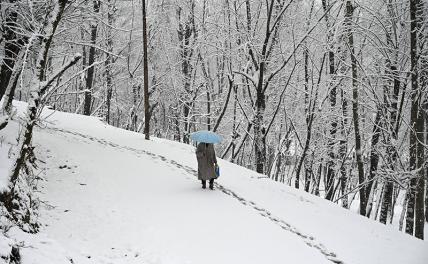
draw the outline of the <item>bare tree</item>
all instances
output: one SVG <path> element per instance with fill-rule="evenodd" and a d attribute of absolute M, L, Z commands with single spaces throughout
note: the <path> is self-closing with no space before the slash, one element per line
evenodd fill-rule
<path fill-rule="evenodd" d="M 33 129 L 36 123 L 37 115 L 39 109 L 41 97 L 47 90 L 53 82 L 80 59 L 81 55 L 79 53 L 75 56 L 67 63 L 63 67 L 47 78 L 46 75 L 46 68 L 49 49 L 51 45 L 53 37 L 60 21 L 67 2 L 67 0 L 59 0 L 54 2 L 50 16 L 46 24 L 36 32 L 33 36 L 41 47 L 38 53 L 36 65 L 37 73 L 37 80 L 32 89 L 30 94 L 30 98 L 28 103 L 26 123 L 23 132 L 20 136 L 17 148 L 18 152 L 12 166 L 10 175 L 9 176 L 9 184 L 8 189 L 0 193 L 0 199 L 6 208 L 12 215 L 15 208 L 14 202 L 16 198 L 15 188 L 18 177 L 27 160 L 32 153 L 31 141 L 33 133 Z M 41 32 L 47 32 L 44 34 Z"/>
<path fill-rule="evenodd" d="M 150 112 L 149 97 L 148 66 L 148 60 L 147 41 L 148 43 L 147 37 L 148 33 L 147 32 L 146 9 L 146 5 L 145 0 L 142 0 L 142 4 L 143 34 L 143 65 L 144 71 L 143 69 L 144 75 L 144 100 L 145 122 L 144 131 L 145 135 L 145 139 L 148 140 L 150 139 Z"/>
<path fill-rule="evenodd" d="M 88 68 L 86 79 L 86 87 L 84 103 L 84 108 L 83 115 L 91 115 L 92 101 L 92 95 L 91 95 L 94 82 L 94 77 L 95 69 L 94 65 L 95 59 L 97 34 L 98 27 L 97 16 L 100 10 L 101 1 L 97 0 L 93 0 L 92 3 L 93 5 L 94 17 L 90 27 L 91 29 L 91 45 L 89 49 L 88 60 L 89 70 Z"/>
<path fill-rule="evenodd" d="M 423 98 L 419 84 L 419 36 L 423 11 L 421 0 L 410 0 L 410 37 L 411 81 L 411 109 L 410 124 L 411 128 L 410 139 L 410 170 L 415 175 L 410 179 L 409 200 L 407 206 L 406 233 L 413 235 L 424 240 L 424 228 L 425 218 L 424 211 L 425 207 L 424 202 L 425 185 L 424 164 L 424 148 L 423 144 L 424 122 L 423 113 L 421 107 L 421 102 Z"/>
<path fill-rule="evenodd" d="M 14 65 L 21 48 L 25 41 L 25 38 L 17 36 L 15 28 L 16 28 L 18 14 L 17 11 L 17 5 L 16 0 L 9 0 L 4 4 L 10 4 L 6 11 L 6 17 L 4 21 L 1 25 L 3 29 L 2 35 L 3 35 L 2 39 L 4 42 L 4 56 L 0 68 L 0 101 L 4 95 L 13 71 Z"/>

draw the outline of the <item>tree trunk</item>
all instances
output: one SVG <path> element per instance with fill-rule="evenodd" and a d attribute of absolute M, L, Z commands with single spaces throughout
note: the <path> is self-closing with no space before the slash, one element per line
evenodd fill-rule
<path fill-rule="evenodd" d="M 84 94 L 85 95 L 84 102 L 84 110 L 83 114 L 88 116 L 91 115 L 92 95 L 92 90 L 94 82 L 94 73 L 95 69 L 93 65 L 95 61 L 95 48 L 97 36 L 98 23 L 94 20 L 91 25 L 91 45 L 89 49 L 88 60 L 88 65 L 90 66 L 87 72 L 86 81 L 86 90 Z M 99 0 L 93 0 L 93 9 L 96 16 L 99 12 L 101 4 Z"/>
<path fill-rule="evenodd" d="M 268 46 L 272 35 L 270 22 L 272 18 L 272 13 L 274 4 L 274 0 L 270 0 L 270 4 L 267 8 L 267 13 L 266 30 L 263 43 L 260 57 L 260 61 L 258 67 L 258 81 L 256 85 L 255 119 L 254 120 L 254 145 L 255 163 L 256 171 L 259 173 L 265 173 L 266 153 L 266 130 L 264 126 L 264 118 L 266 106 L 266 102 L 265 87 L 265 77 L 266 65 L 268 57 Z"/>
<path fill-rule="evenodd" d="M 348 159 L 348 121 L 349 117 L 348 108 L 348 101 L 346 89 L 348 88 L 343 84 L 339 83 L 338 89 L 340 87 L 341 105 L 342 115 L 340 124 L 341 134 L 341 138 L 339 142 L 339 149 L 338 158 L 341 162 L 340 171 L 340 187 L 342 195 L 342 207 L 347 208 L 349 207 L 348 194 L 347 196 L 348 176 L 348 168 L 349 164 Z M 346 76 L 349 67 L 346 62 L 348 57 L 346 45 L 347 41 L 346 39 L 346 35 L 342 33 L 340 36 L 338 47 L 338 53 L 340 57 L 337 67 L 340 76 Z M 345 22 L 345 30 L 346 28 L 346 20 Z M 340 83 L 344 80 L 339 80 Z"/>
<path fill-rule="evenodd" d="M 310 121 L 308 125 L 307 130 L 306 138 L 304 148 L 301 156 L 299 160 L 298 165 L 296 172 L 295 187 L 297 189 L 299 189 L 299 178 L 302 166 L 305 159 L 306 158 L 310 143 L 311 139 L 312 132 L 312 128 L 313 114 L 311 114 Z M 308 186 L 307 188 L 308 183 L 305 183 L 305 189 L 305 190 L 310 188 Z M 307 181 L 307 177 L 309 176 L 306 176 L 305 182 Z"/>
<path fill-rule="evenodd" d="M 183 110 L 184 120 L 183 139 L 183 143 L 188 144 L 190 143 L 190 137 L 189 133 L 190 127 L 190 107 L 188 102 L 184 102 Z"/>
<path fill-rule="evenodd" d="M 148 49 L 147 44 L 148 46 L 147 34 L 148 36 L 147 30 L 146 9 L 146 5 L 145 0 L 142 0 L 143 26 L 143 51 L 144 55 L 143 56 L 144 78 L 144 104 L 145 116 L 144 129 L 145 139 L 148 140 L 150 139 L 150 112 L 149 97 L 148 68 Z"/>
<path fill-rule="evenodd" d="M 397 158 L 397 152 L 394 145 L 393 146 L 390 139 L 392 136 L 392 142 L 397 142 L 398 134 L 398 127 L 396 126 L 398 109 L 398 98 L 400 87 L 400 82 L 397 69 L 394 61 L 394 65 L 390 65 L 390 73 L 393 77 L 393 93 L 391 97 L 390 95 L 389 101 L 391 101 L 391 106 L 389 106 L 390 116 L 388 131 L 391 131 L 387 136 L 387 155 L 390 169 L 394 171 Z M 383 197 L 381 210 L 380 217 L 380 222 L 386 224 L 388 219 L 392 220 L 393 214 L 393 207 L 392 199 L 394 190 L 394 186 L 393 182 L 389 179 L 385 179 L 385 194 Z M 387 78 L 391 78 L 388 75 Z"/>
<path fill-rule="evenodd" d="M 14 29 L 18 14 L 13 7 L 12 7 L 10 12 L 6 12 L 6 16 L 4 26 L 2 25 L 4 28 L 3 36 L 5 44 L 4 45 L 4 58 L 0 68 L 0 101 L 5 93 L 9 83 L 10 78 L 12 74 L 12 70 L 10 70 L 14 68 L 16 58 L 19 53 L 22 44 L 22 40 L 18 40 Z M 13 5 L 17 0 L 9 0 L 10 4 Z"/>
<path fill-rule="evenodd" d="M 74 57 L 74 58 L 52 77 L 47 81 L 45 81 L 45 69 L 48 53 L 53 36 L 61 19 L 67 0 L 57 0 L 52 12 L 44 29 L 46 32 L 46 38 L 41 37 L 42 35 L 38 36 L 37 40 L 38 40 L 40 47 L 36 63 L 37 75 L 37 82 L 35 86 L 31 88 L 30 98 L 28 103 L 27 114 L 27 120 L 23 132 L 19 138 L 17 149 L 18 149 L 17 155 L 10 170 L 8 190 L 0 193 L 0 199 L 3 203 L 9 212 L 11 212 L 15 209 L 16 205 L 14 201 L 15 197 L 15 186 L 21 170 L 25 163 L 28 155 L 32 149 L 31 144 L 33 129 L 36 123 L 37 113 L 40 103 L 40 98 L 55 79 L 61 75 L 64 71 L 76 63 L 80 59 L 80 55 Z M 41 28 L 39 32 L 43 32 Z"/>
<path fill-rule="evenodd" d="M 336 140 L 337 126 L 337 122 L 335 114 L 334 115 L 337 101 L 337 91 L 335 82 L 336 78 L 335 75 L 336 73 L 334 49 L 334 43 L 333 36 L 334 38 L 333 26 L 331 23 L 328 6 L 327 0 L 322 0 L 322 4 L 324 12 L 328 12 L 325 17 L 327 28 L 327 44 L 329 49 L 328 53 L 330 82 L 329 83 L 329 97 L 331 113 L 333 113 L 332 118 L 330 125 L 330 135 L 328 141 L 328 154 L 329 158 L 327 162 L 326 186 L 325 187 L 326 192 L 325 197 L 328 200 L 332 200 L 334 195 L 334 191 L 335 171 L 336 156 L 334 150 Z"/>
<path fill-rule="evenodd" d="M 406 226 L 406 233 L 414 235 L 422 240 L 424 237 L 424 225 L 425 221 L 424 210 L 425 207 L 424 202 L 425 182 L 424 171 L 424 148 L 423 144 L 424 120 L 422 110 L 420 106 L 422 94 L 419 85 L 419 75 L 418 58 L 419 54 L 418 47 L 418 36 L 421 26 L 419 15 L 422 13 L 420 0 L 410 0 L 410 17 L 411 21 L 410 30 L 410 52 L 411 68 L 412 72 L 411 77 L 411 84 L 412 88 L 411 99 L 411 108 L 410 125 L 412 130 L 410 134 L 410 144 L 409 148 L 410 156 L 410 171 L 415 173 L 410 182 L 409 191 L 410 193 L 407 211 Z"/>
<path fill-rule="evenodd" d="M 321 81 L 321 78 L 325 59 L 325 55 L 322 60 L 320 69 L 314 97 L 312 102 L 312 93 L 309 98 L 309 88 L 308 90 L 309 79 L 308 64 L 309 54 L 307 50 L 304 51 L 305 69 L 305 111 L 307 130 L 305 143 L 298 165 L 296 172 L 295 187 L 297 189 L 299 189 L 299 178 L 302 166 L 304 164 L 310 144 L 312 135 L 312 127 L 315 116 L 315 107 L 317 103 L 319 85 Z M 305 167 L 305 182 L 304 191 L 309 192 L 311 172 L 312 171 Z"/>
<path fill-rule="evenodd" d="M 193 93 L 194 93 L 191 88 L 191 84 L 193 68 L 192 61 L 194 50 L 192 46 L 192 36 L 195 41 L 196 39 L 196 27 L 194 23 L 194 12 L 191 13 L 184 22 L 181 21 L 182 17 L 181 16 L 182 8 L 178 7 L 176 11 L 178 18 L 178 39 L 180 43 L 181 71 L 183 75 L 184 79 L 184 92 L 181 96 L 181 100 L 183 103 L 183 118 L 184 122 L 183 137 L 183 142 L 189 145 L 190 141 L 189 135 L 190 127 L 190 118 Z M 190 2 L 192 12 L 194 9 L 194 2 L 193 0 Z"/>
<path fill-rule="evenodd" d="M 319 189 L 322 176 L 323 168 L 322 162 L 321 161 L 320 163 L 317 172 L 317 176 L 314 184 L 312 193 L 317 196 L 321 196 L 320 195 Z M 322 161 L 322 159 L 320 160 Z"/>
<path fill-rule="evenodd" d="M 417 122 L 415 128 L 417 135 L 417 151 L 418 155 L 416 164 L 418 169 L 417 176 L 415 204 L 415 236 L 423 240 L 424 238 L 425 211 L 425 184 L 426 186 L 425 177 L 425 173 L 424 166 L 425 162 L 424 147 L 423 143 L 424 141 L 424 119 L 422 111 L 419 105 L 419 110 Z"/>
<path fill-rule="evenodd" d="M 424 107 L 425 113 L 425 145 L 428 146 L 428 96 L 426 95 Z M 425 221 L 428 222 L 428 166 L 426 166 L 425 175 L 426 184 L 425 199 Z M 427 152 L 426 150 L 425 155 L 428 156 L 428 151 Z"/>
<path fill-rule="evenodd" d="M 10 78 L 3 101 L 2 111 L 5 118 L 0 124 L 0 130 L 1 130 L 6 127 L 11 117 L 12 111 L 12 104 L 15 92 L 16 87 L 22 70 L 23 58 L 23 51 L 21 50 L 19 55 L 17 56 L 17 60 L 13 69 L 12 74 Z"/>
<path fill-rule="evenodd" d="M 232 89 L 236 89 L 236 88 L 234 84 L 234 80 L 230 78 L 229 77 L 229 82 L 228 80 L 229 86 L 228 93 L 227 93 L 225 101 L 220 114 L 216 121 L 215 126 L 214 124 L 213 132 L 216 132 L 226 112 L 229 102 Z M 236 121 L 236 101 L 235 99 L 234 112 L 234 125 Z M 233 135 L 235 132 L 235 127 L 233 130 Z M 235 97 L 237 96 L 235 91 Z"/>
<path fill-rule="evenodd" d="M 372 209 L 374 197 L 375 189 L 378 186 L 374 182 L 378 167 L 379 157 L 377 146 L 380 137 L 381 131 L 381 119 L 382 113 L 381 106 L 378 106 L 374 123 L 373 129 L 373 133 L 371 141 L 370 165 L 370 169 L 368 177 L 367 191 L 366 196 L 367 194 L 367 203 L 366 216 L 370 218 L 370 216 Z"/>
<path fill-rule="evenodd" d="M 341 99 L 342 101 L 341 106 L 342 110 L 341 133 L 341 139 L 339 143 L 339 156 L 342 162 L 340 169 L 340 178 L 341 192 L 343 196 L 342 201 L 342 207 L 347 208 L 349 207 L 348 197 L 346 194 L 346 189 L 348 184 L 347 165 L 347 161 L 348 157 L 347 154 L 348 150 L 346 136 L 347 138 L 348 116 L 348 101 L 345 94 L 344 87 L 341 87 Z M 345 74 L 345 70 L 343 70 L 343 74 Z"/>
<path fill-rule="evenodd" d="M 381 209 L 380 213 L 379 220 L 381 223 L 385 224 L 394 216 L 392 215 L 393 209 L 393 190 L 394 192 L 393 184 L 390 179 L 385 179 L 385 182 L 384 193 L 382 197 Z"/>
<path fill-rule="evenodd" d="M 386 127 L 388 132 L 386 135 L 385 143 L 387 146 L 387 158 L 390 170 L 395 171 L 395 165 L 397 158 L 397 151 L 394 145 L 398 137 L 398 129 L 399 129 L 397 117 L 398 113 L 398 98 L 400 90 L 400 77 L 397 68 L 398 48 L 394 43 L 393 39 L 397 39 L 396 32 L 397 23 L 396 20 L 396 15 L 394 9 L 394 4 L 392 0 L 389 0 L 387 7 L 391 22 L 390 28 L 387 27 L 386 36 L 388 47 L 392 52 L 387 58 L 386 61 L 387 68 L 385 81 L 386 83 L 384 91 L 385 105 L 390 114 L 389 117 L 389 122 Z M 393 199 L 394 185 L 390 179 L 385 179 L 385 194 L 383 197 L 379 222 L 386 224 L 388 220 L 392 221 L 394 208 L 392 197 Z"/>
<path fill-rule="evenodd" d="M 418 108 L 418 115 L 416 128 L 418 147 L 417 146 L 418 156 L 417 167 L 419 170 L 417 174 L 418 176 L 418 180 L 416 189 L 415 222 L 415 236 L 420 239 L 424 240 L 425 210 L 425 189 L 427 185 L 425 171 L 426 161 L 424 141 L 425 123 L 424 109 L 423 108 L 422 103 L 424 103 L 424 93 L 426 97 L 427 91 L 426 82 L 421 79 L 426 78 L 428 69 L 426 68 L 427 64 L 426 51 L 427 46 L 426 42 L 428 38 L 426 29 L 427 15 L 425 12 L 425 7 L 426 3 L 419 0 L 417 0 L 417 17 L 415 33 L 419 34 L 417 41 L 417 55 L 415 59 L 417 60 L 416 65 L 419 82 L 418 87 L 418 95 L 419 99 Z M 421 31 L 422 27 L 424 27 L 425 31 Z M 426 55 L 423 57 L 420 55 Z"/>
<path fill-rule="evenodd" d="M 263 174 L 264 172 L 264 168 L 266 160 L 266 148 L 264 140 L 265 136 L 265 129 L 263 125 L 264 123 L 265 100 L 265 96 L 262 90 L 264 74 L 264 62 L 260 63 L 259 76 L 259 84 L 257 89 L 256 98 L 256 116 L 254 122 L 254 141 L 255 147 L 254 147 L 256 171 Z"/>
<path fill-rule="evenodd" d="M 107 38 L 107 48 L 109 53 L 107 54 L 106 65 L 106 84 L 107 86 L 106 105 L 107 110 L 106 115 L 106 120 L 109 125 L 110 123 L 111 108 L 112 88 L 112 62 L 113 45 L 112 30 L 114 17 L 114 13 L 115 7 L 111 0 L 108 0 L 107 3 L 108 12 L 107 15 L 108 25 L 106 30 Z"/>
<path fill-rule="evenodd" d="M 345 17 L 347 26 L 347 31 L 348 41 L 350 52 L 351 57 L 353 97 L 352 108 L 354 125 L 355 143 L 356 161 L 357 159 L 358 177 L 359 183 L 361 186 L 359 191 L 360 197 L 360 215 L 366 215 L 367 200 L 366 191 L 366 186 L 364 186 L 365 179 L 364 172 L 364 166 L 362 158 L 361 136 L 360 132 L 359 123 L 359 98 L 358 89 L 357 60 L 355 54 L 353 33 L 351 28 L 352 24 L 354 8 L 352 4 L 351 0 L 347 0 L 346 5 L 346 13 Z"/>

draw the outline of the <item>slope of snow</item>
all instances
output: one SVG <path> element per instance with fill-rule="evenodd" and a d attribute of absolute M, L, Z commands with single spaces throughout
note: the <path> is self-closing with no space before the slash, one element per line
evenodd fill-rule
<path fill-rule="evenodd" d="M 16 140 L 17 136 L 9 135 L 6 136 L 5 133 L 7 131 L 0 131 L 0 191 L 4 190 L 7 186 L 9 171 L 9 170 L 12 165 L 12 161 L 9 156 L 9 152 L 12 146 L 18 143 L 17 142 Z M 17 132 L 16 130 L 15 133 Z"/>
<path fill-rule="evenodd" d="M 155 138 L 146 142 L 143 135 L 108 126 L 96 118 L 44 110 L 45 126 L 36 130 L 34 141 L 40 157 L 45 163 L 45 181 L 40 184 L 41 198 L 45 203 L 40 213 L 43 226 L 38 235 L 29 235 L 13 230 L 8 235 L 18 241 L 25 241 L 27 246 L 22 250 L 24 263 L 208 263 L 365 263 L 428 263 L 428 244 L 388 227 L 359 216 L 325 200 L 271 181 L 254 172 L 224 161 L 220 161 L 222 174 L 214 191 L 201 189 L 195 175 L 196 161 L 193 147 L 175 142 Z M 0 135 L 8 142 L 15 141 L 18 125 L 14 120 Z M 21 113 L 26 104 L 15 102 Z M 6 159 L 0 156 L 0 165 Z"/>
<path fill-rule="evenodd" d="M 4 139 L 0 138 L 0 155 L 1 159 L 0 168 L 0 191 L 6 188 L 7 186 L 7 178 L 9 170 L 11 166 L 11 161 L 8 157 L 8 153 L 11 146 L 10 146 L 8 142 L 4 142 Z"/>

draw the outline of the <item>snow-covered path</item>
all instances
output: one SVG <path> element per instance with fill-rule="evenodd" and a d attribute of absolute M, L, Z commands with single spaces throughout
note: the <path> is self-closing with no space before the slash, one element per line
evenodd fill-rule
<path fill-rule="evenodd" d="M 201 189 L 195 175 L 196 161 L 193 147 L 170 141 L 155 138 L 146 142 L 143 135 L 108 126 L 94 118 L 46 110 L 46 127 L 37 129 L 34 140 L 39 157 L 44 161 L 46 181 L 41 182 L 41 197 L 45 203 L 40 212 L 40 222 L 46 224 L 33 242 L 26 236 L 27 246 L 23 248 L 24 264 L 55 263 L 157 263 L 161 264 L 180 263 L 270 263 L 344 263 L 348 264 L 393 263 L 425 264 L 428 259 L 428 243 L 416 239 L 344 209 L 323 199 L 266 179 L 254 172 L 224 161 L 219 161 L 223 172 L 214 191 Z M 19 126 L 14 122 L 1 132 L 6 134 L 6 141 L 12 142 Z M 59 252 L 54 261 L 49 250 Z"/>
<path fill-rule="evenodd" d="M 79 133 L 56 128 L 49 128 L 56 132 L 68 134 L 87 142 L 90 144 L 98 143 L 107 147 L 115 148 L 119 152 L 126 152 L 133 153 L 140 158 L 143 156 L 152 160 L 148 162 L 152 162 L 161 165 L 170 167 L 175 173 L 175 175 L 182 175 L 187 179 L 193 179 L 197 177 L 197 173 L 196 170 L 188 166 L 183 165 L 174 160 L 170 160 L 164 156 L 152 153 L 145 150 L 137 149 L 130 147 L 122 146 L 112 142 Z M 327 249 L 313 237 L 309 235 L 306 235 L 289 224 L 285 221 L 274 216 L 266 209 L 259 206 L 255 203 L 247 200 L 226 187 L 218 183 L 215 183 L 217 189 L 230 198 L 236 199 L 238 201 L 243 205 L 253 209 L 261 216 L 271 221 L 280 227 L 285 231 L 296 235 L 308 246 L 317 250 L 322 254 L 330 261 L 334 263 L 343 263 L 335 254 Z M 214 218 L 216 222 L 218 216 L 211 217 L 201 222 L 210 223 Z M 62 169 L 71 167 L 68 165 L 62 165 Z M 211 208 L 204 208 L 201 214 L 205 214 L 203 211 Z M 185 215 L 190 214 L 186 211 L 182 211 Z M 78 184 L 81 185 L 86 186 L 86 184 L 80 183 Z M 177 174 L 177 169 L 182 172 Z M 219 205 L 214 201 L 217 207 Z M 165 210 L 168 210 L 168 204 Z M 166 195 L 170 195 L 169 191 Z M 216 211 L 221 213 L 223 211 Z M 156 169 L 157 166 L 153 167 Z"/>
<path fill-rule="evenodd" d="M 166 160 L 143 151 L 128 149 L 93 138 L 50 130 L 45 130 L 39 136 L 39 142 L 51 152 L 60 154 L 54 158 L 50 156 L 47 161 L 48 167 L 53 168 L 48 172 L 50 176 L 44 187 L 44 198 L 55 207 L 48 212 L 44 212 L 42 221 L 50 224 L 43 230 L 78 255 L 73 255 L 75 263 L 246 263 L 283 263 L 284 259 L 293 263 L 328 263 L 329 261 L 317 250 L 308 246 L 300 237 L 290 232 L 285 232 L 269 220 L 219 191 L 202 190 L 192 175 Z M 67 147 L 57 145 L 57 141 L 67 141 Z"/>

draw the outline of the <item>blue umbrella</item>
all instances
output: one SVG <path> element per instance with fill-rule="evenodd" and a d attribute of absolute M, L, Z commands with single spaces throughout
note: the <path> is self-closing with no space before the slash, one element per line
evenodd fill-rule
<path fill-rule="evenodd" d="M 218 143 L 223 139 L 219 135 L 213 132 L 204 130 L 203 130 L 192 133 L 191 132 L 190 138 L 194 141 L 208 143 Z"/>

